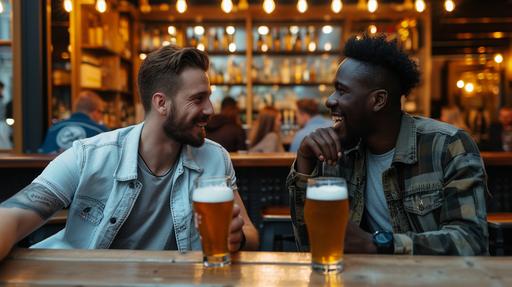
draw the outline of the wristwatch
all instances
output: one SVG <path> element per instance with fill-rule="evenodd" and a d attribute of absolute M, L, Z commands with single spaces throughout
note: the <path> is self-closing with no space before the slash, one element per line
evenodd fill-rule
<path fill-rule="evenodd" d="M 373 242 L 377 248 L 377 252 L 380 254 L 394 254 L 394 240 L 393 233 L 389 231 L 377 231 L 373 233 L 372 238 Z"/>

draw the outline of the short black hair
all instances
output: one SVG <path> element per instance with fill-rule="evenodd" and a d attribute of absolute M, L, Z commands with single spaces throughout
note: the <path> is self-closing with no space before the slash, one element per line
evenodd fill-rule
<path fill-rule="evenodd" d="M 366 33 L 361 35 L 356 35 L 352 37 L 346 42 L 343 53 L 347 57 L 376 66 L 383 68 L 393 73 L 399 86 L 400 95 L 407 96 L 413 88 L 419 84 L 420 80 L 420 75 L 417 64 L 398 46 L 396 40 L 387 40 L 385 34 L 370 35 Z"/>
<path fill-rule="evenodd" d="M 221 110 L 225 109 L 226 108 L 230 108 L 237 107 L 237 101 L 233 98 L 229 96 L 228 96 L 224 98 L 223 99 L 221 103 Z"/>
<path fill-rule="evenodd" d="M 168 97 L 173 97 L 175 93 L 180 87 L 181 83 L 178 78 L 186 68 L 197 68 L 206 72 L 209 67 L 209 59 L 206 53 L 195 48 L 188 47 L 182 48 L 175 45 L 171 45 L 162 47 L 155 51 L 150 53 L 142 63 L 139 69 L 138 76 L 138 86 L 142 104 L 146 112 L 151 111 L 151 98 L 154 93 L 160 91 L 166 93 Z"/>

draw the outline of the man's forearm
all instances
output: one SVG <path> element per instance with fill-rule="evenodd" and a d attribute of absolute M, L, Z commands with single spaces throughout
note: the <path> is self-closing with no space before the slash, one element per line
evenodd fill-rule
<path fill-rule="evenodd" d="M 17 224 L 16 220 L 13 220 L 13 216 L 9 215 L 13 212 L 4 208 L 0 208 L 0 235 L 1 233 L 0 240 L 0 262 L 8 254 L 14 245 L 17 241 L 17 235 L 18 233 L 17 228 Z"/>

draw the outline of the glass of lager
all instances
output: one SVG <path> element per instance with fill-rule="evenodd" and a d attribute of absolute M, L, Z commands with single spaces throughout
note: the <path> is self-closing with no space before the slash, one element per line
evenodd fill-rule
<path fill-rule="evenodd" d="M 318 177 L 309 179 L 307 188 L 304 214 L 307 227 L 312 259 L 312 266 L 313 270 L 323 273 L 337 273 L 343 271 L 343 259 L 345 232 L 348 221 L 349 212 L 348 193 L 346 182 L 343 178 L 333 177 Z"/>
<path fill-rule="evenodd" d="M 203 252 L 203 262 L 206 267 L 221 267 L 231 263 L 228 247 L 228 239 L 230 224 L 231 223 L 234 198 L 233 192 L 228 182 L 228 177 L 201 177 L 196 180 L 192 196 L 197 225 L 200 233 Z"/>

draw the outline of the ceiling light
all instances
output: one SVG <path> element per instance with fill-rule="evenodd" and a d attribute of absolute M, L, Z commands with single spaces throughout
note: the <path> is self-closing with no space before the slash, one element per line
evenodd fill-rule
<path fill-rule="evenodd" d="M 177 0 L 176 5 L 176 10 L 180 13 L 182 14 L 183 13 L 187 10 L 188 7 L 186 1 L 184 0 Z"/>
<path fill-rule="evenodd" d="M 444 5 L 446 11 L 448 12 L 452 12 L 455 8 L 455 2 L 454 4 L 453 0 L 445 0 Z"/>
<path fill-rule="evenodd" d="M 342 10 L 343 6 L 343 4 L 341 0 L 332 0 L 331 5 L 331 9 L 334 13 L 338 13 Z"/>
<path fill-rule="evenodd" d="M 378 8 L 378 4 L 377 0 L 369 0 L 367 4 L 368 10 L 370 13 L 374 13 L 377 9 Z"/>
<path fill-rule="evenodd" d="M 421 12 L 420 13 L 424 11 L 426 7 L 425 1 L 423 0 L 416 0 L 415 3 L 415 8 L 417 12 Z"/>
<path fill-rule="evenodd" d="M 305 13 L 307 10 L 308 9 L 308 5 L 306 0 L 298 0 L 297 5 L 297 10 L 301 13 Z"/>
<path fill-rule="evenodd" d="M 95 6 L 97 11 L 101 13 L 104 13 L 107 9 L 107 4 L 105 0 L 97 0 L 96 2 L 96 6 Z"/>
<path fill-rule="evenodd" d="M 221 9 L 226 13 L 230 13 L 233 9 L 233 4 L 231 0 L 222 0 L 221 5 Z"/>
<path fill-rule="evenodd" d="M 275 2 L 272 0 L 264 0 L 263 5 L 263 9 L 267 14 L 271 14 L 275 9 Z"/>
<path fill-rule="evenodd" d="M 72 11 L 72 0 L 64 0 L 64 10 L 69 13 Z M 1 6 L 1 2 L 0 0 L 0 4 Z"/>

